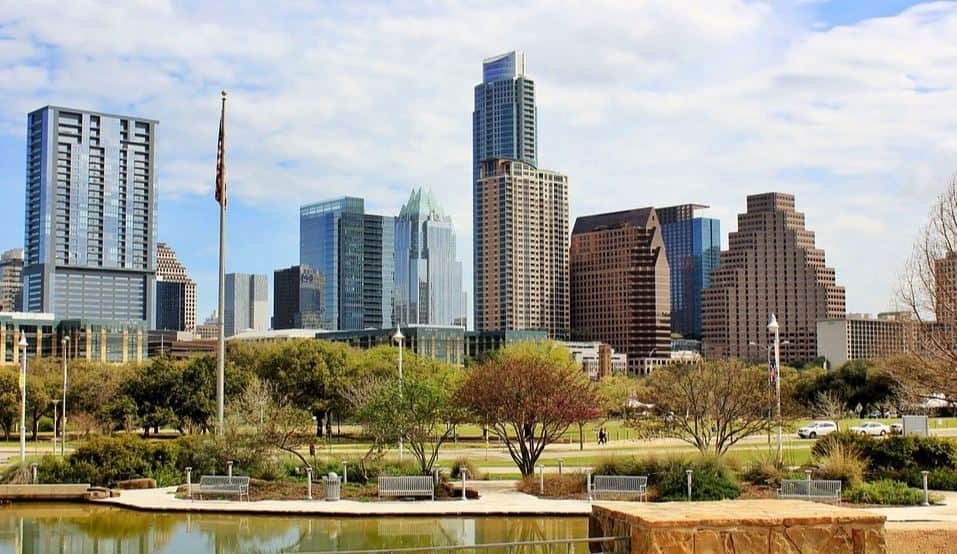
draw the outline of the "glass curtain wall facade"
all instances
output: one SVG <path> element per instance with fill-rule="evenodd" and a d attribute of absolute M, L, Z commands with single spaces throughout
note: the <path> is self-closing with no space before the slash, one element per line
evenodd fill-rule
<path fill-rule="evenodd" d="M 58 318 L 153 322 L 153 295 L 155 275 L 156 228 L 155 149 L 158 123 L 154 120 L 48 106 L 28 114 L 27 141 L 24 294 L 24 311 L 55 313 Z"/>
<path fill-rule="evenodd" d="M 302 206 L 300 210 L 300 264 L 302 271 L 300 306 L 304 327 L 330 330 L 347 330 L 371 327 L 388 327 L 393 325 L 395 254 L 395 218 L 364 213 L 364 199 L 346 197 Z"/>
<path fill-rule="evenodd" d="M 523 52 L 512 51 L 483 61 L 483 81 L 474 88 L 473 135 L 473 182 L 478 180 L 480 163 L 487 159 L 505 158 L 519 160 L 537 167 L 537 109 L 535 103 L 535 83 L 525 75 L 525 56 Z"/>
<path fill-rule="evenodd" d="M 396 278 L 396 321 L 403 325 L 415 324 L 430 325 L 464 325 L 466 315 L 462 298 L 461 263 L 456 260 L 456 237 L 451 218 L 445 215 L 431 192 L 424 192 L 421 188 L 412 192 L 409 200 L 401 210 L 395 226 Z"/>
<path fill-rule="evenodd" d="M 702 291 L 710 284 L 710 274 L 718 265 L 720 254 L 720 223 L 718 219 L 695 217 L 695 210 L 708 208 L 704 205 L 687 204 L 657 209 L 671 273 L 670 281 L 672 314 L 671 323 L 672 331 L 688 338 L 700 339 L 702 326 Z"/>

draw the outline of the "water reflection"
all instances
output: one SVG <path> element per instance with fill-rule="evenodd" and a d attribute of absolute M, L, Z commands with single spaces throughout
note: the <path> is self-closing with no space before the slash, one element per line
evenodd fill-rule
<path fill-rule="evenodd" d="M 178 514 L 138 512 L 109 507 L 84 504 L 20 504 L 0 507 L 0 554 L 64 553 L 101 554 L 149 554 L 211 552 L 224 554 L 233 553 L 306 552 L 425 546 L 465 545 L 512 541 L 527 541 L 587 537 L 587 518 L 512 518 L 494 517 L 472 518 L 356 518 L 292 517 L 210 514 Z"/>

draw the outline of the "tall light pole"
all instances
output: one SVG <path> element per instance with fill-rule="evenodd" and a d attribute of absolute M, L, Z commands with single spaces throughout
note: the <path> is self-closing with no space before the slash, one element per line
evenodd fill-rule
<path fill-rule="evenodd" d="M 780 361 L 780 327 L 774 314 L 772 312 L 767 327 L 768 331 L 774 335 L 774 363 L 775 381 L 776 403 L 776 412 L 778 424 L 777 429 L 777 461 L 778 465 L 783 464 L 783 446 L 781 400 Z"/>
<path fill-rule="evenodd" d="M 62 405 L 61 428 L 61 456 L 65 456 L 65 448 L 67 440 L 67 388 L 68 384 L 67 380 L 68 370 L 68 348 L 70 339 L 69 336 L 65 336 L 61 339 L 63 359 L 62 363 L 63 367 L 63 388 Z"/>
<path fill-rule="evenodd" d="M 402 394 L 403 372 L 403 363 L 404 337 L 398 324 L 397 323 L 396 331 L 392 338 L 398 344 L 398 366 L 399 384 L 400 398 Z M 400 436 L 399 443 L 399 461 L 402 462 L 404 450 L 403 440 Z"/>
<path fill-rule="evenodd" d="M 20 436 L 20 456 L 21 466 L 25 465 L 26 455 L 26 432 L 25 428 L 26 418 L 26 400 L 27 390 L 26 386 L 27 366 L 27 343 L 25 333 L 21 331 L 18 345 L 21 350 L 21 372 L 20 377 L 21 399 Z"/>

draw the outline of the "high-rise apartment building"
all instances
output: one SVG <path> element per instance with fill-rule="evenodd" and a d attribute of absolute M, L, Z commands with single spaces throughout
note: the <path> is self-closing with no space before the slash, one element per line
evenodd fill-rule
<path fill-rule="evenodd" d="M 701 307 L 703 290 L 709 285 L 711 272 L 718 266 L 721 246 L 720 223 L 718 219 L 695 217 L 695 210 L 708 207 L 694 203 L 656 209 L 660 224 L 670 269 L 671 311 L 671 330 L 687 338 L 700 339 L 702 323 Z"/>
<path fill-rule="evenodd" d="M 185 268 L 179 261 L 174 250 L 165 243 L 158 243 L 156 261 L 156 320 L 154 329 L 194 332 L 196 324 L 196 283 L 189 276 Z"/>
<path fill-rule="evenodd" d="M 486 59 L 483 63 L 483 80 L 474 88 L 473 134 L 473 183 L 480 177 L 480 163 L 485 160 L 504 158 L 518 160 L 534 166 L 538 166 L 537 137 L 537 117 L 534 82 L 526 76 L 524 53 L 514 51 Z"/>
<path fill-rule="evenodd" d="M 957 322 L 957 253 L 950 251 L 946 255 L 934 261 L 933 277 L 933 298 L 935 317 L 938 322 L 951 323 Z"/>
<path fill-rule="evenodd" d="M 920 324 L 912 318 L 908 312 L 879 313 L 876 317 L 866 314 L 850 314 L 845 318 L 818 320 L 817 325 L 817 355 L 826 359 L 832 368 L 837 368 L 851 360 L 876 360 L 910 351 L 915 347 Z"/>
<path fill-rule="evenodd" d="M 483 331 L 545 330 L 551 338 L 565 339 L 569 336 L 568 237 L 568 179 L 564 175 L 515 160 L 501 159 L 482 161 L 479 178 L 474 185 L 473 203 L 474 217 L 474 305 L 476 330 Z"/>
<path fill-rule="evenodd" d="M 456 236 L 451 218 L 445 215 L 431 192 L 420 189 L 412 191 L 408 202 L 403 206 L 396 221 L 395 236 L 396 265 L 395 270 L 395 315 L 397 323 L 404 325 L 414 324 L 429 325 L 458 325 L 466 319 L 466 312 L 461 300 L 463 294 L 461 265 L 456 256 Z"/>
<path fill-rule="evenodd" d="M 157 121 L 129 116 L 112 115 L 75 109 L 48 106 L 28 114 L 27 141 L 24 294 L 24 311 L 54 313 L 58 319 L 79 319 L 152 322 L 155 269 L 156 192 L 155 179 Z"/>
<path fill-rule="evenodd" d="M 328 330 L 349 330 L 392 326 L 395 290 L 395 217 L 365 214 L 363 198 L 346 197 L 307 205 L 300 207 L 300 267 L 312 271 L 313 281 L 318 293 L 300 297 L 300 310 L 304 322 L 309 322 L 308 327 L 316 327 Z"/>
<path fill-rule="evenodd" d="M 22 275 L 24 263 L 24 249 L 12 249 L 4 252 L 0 258 L 0 311 L 11 312 L 20 312 L 22 308 Z"/>
<path fill-rule="evenodd" d="M 580 217 L 576 220 L 571 239 L 570 255 L 571 323 L 573 337 L 577 340 L 600 341 L 627 355 L 631 374 L 646 373 L 652 368 L 669 362 L 671 350 L 670 271 L 658 216 L 652 207 L 631 210 Z"/>
<path fill-rule="evenodd" d="M 738 216 L 738 231 L 729 234 L 729 250 L 722 252 L 719 267 L 711 273 L 711 284 L 703 293 L 703 341 L 706 355 L 763 359 L 765 355 L 763 348 L 769 341 L 767 326 L 769 315 L 774 312 L 780 325 L 781 340 L 789 342 L 780 349 L 783 363 L 800 363 L 812 360 L 817 356 L 816 325 L 818 320 L 845 317 L 845 290 L 836 284 L 834 269 L 826 266 L 824 250 L 815 247 L 814 233 L 806 229 L 804 214 L 795 211 L 794 195 L 782 193 L 765 193 L 747 197 L 747 212 Z"/>
<path fill-rule="evenodd" d="M 257 331 L 266 331 L 268 327 L 268 281 L 266 275 L 262 275 L 238 273 L 230 273 L 225 276 L 224 334 L 228 337 L 249 329 Z"/>

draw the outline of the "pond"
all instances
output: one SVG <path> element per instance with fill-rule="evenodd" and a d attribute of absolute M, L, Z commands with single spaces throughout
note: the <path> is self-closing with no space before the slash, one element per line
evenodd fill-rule
<path fill-rule="evenodd" d="M 587 537 L 588 518 L 546 517 L 481 517 L 401 518 L 397 517 L 351 518 L 136 512 L 119 508 L 76 503 L 32 503 L 0 506 L 0 554 L 66 553 L 91 554 L 174 554 L 212 552 L 224 554 L 234 553 L 307 552 L 424 546 L 466 545 L 510 541 L 530 541 Z M 580 545 L 578 552 L 587 552 L 587 547 Z"/>

